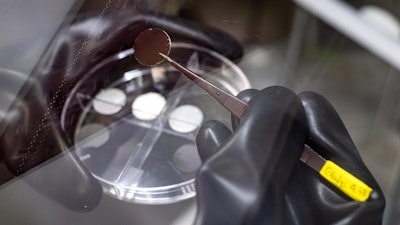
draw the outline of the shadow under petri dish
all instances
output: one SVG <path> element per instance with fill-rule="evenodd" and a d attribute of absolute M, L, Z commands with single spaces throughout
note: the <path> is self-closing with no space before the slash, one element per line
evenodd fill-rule
<path fill-rule="evenodd" d="M 168 123 L 169 121 L 169 126 L 174 130 L 181 133 L 186 133 L 191 132 L 195 130 L 199 127 L 203 120 L 203 112 L 197 107 L 193 105 L 181 105 L 173 110 L 170 115 L 169 118 Z"/>
<path fill-rule="evenodd" d="M 154 92 L 150 92 L 140 95 L 133 101 L 132 106 L 132 114 L 137 118 L 141 120 L 152 120 L 158 117 L 162 111 L 166 104 L 166 99 L 161 94 Z"/>
<path fill-rule="evenodd" d="M 197 149 L 195 145 L 183 145 L 175 152 L 173 157 L 173 161 L 176 167 L 183 172 L 190 173 L 194 172 L 201 167 L 201 160 L 198 154 L 198 153 Z"/>
<path fill-rule="evenodd" d="M 127 97 L 125 93 L 121 90 L 116 88 L 108 88 L 106 89 L 102 89 L 95 97 L 93 101 L 93 107 L 96 112 L 100 114 L 106 115 L 110 115 L 114 114 L 118 112 L 123 108 L 126 103 Z"/>
<path fill-rule="evenodd" d="M 85 148 L 94 147 L 99 147 L 104 145 L 108 141 L 110 137 L 110 133 L 109 129 L 105 126 L 101 124 L 97 123 L 93 123 L 91 124 L 87 124 L 80 128 L 81 129 L 77 132 L 75 140 L 80 146 Z"/>

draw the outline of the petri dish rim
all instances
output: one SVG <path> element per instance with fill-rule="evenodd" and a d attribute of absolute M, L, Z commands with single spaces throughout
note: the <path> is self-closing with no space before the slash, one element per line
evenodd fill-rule
<path fill-rule="evenodd" d="M 164 204 L 176 202 L 186 199 L 191 198 L 195 195 L 194 184 L 195 178 L 189 179 L 185 181 L 174 184 L 157 187 L 140 187 L 128 185 L 128 186 L 105 179 L 96 174 L 92 173 L 94 177 L 101 182 L 106 193 L 110 193 L 110 190 L 116 189 L 120 189 L 122 193 L 135 193 L 132 198 L 121 195 L 119 196 L 112 194 L 117 198 L 130 202 L 134 202 L 144 204 Z M 172 43 L 172 49 L 177 48 L 187 48 L 196 51 L 206 53 L 211 58 L 213 57 L 220 61 L 222 65 L 226 65 L 229 69 L 236 79 L 229 82 L 234 82 L 234 88 L 240 90 L 250 87 L 250 84 L 246 76 L 238 66 L 224 56 L 207 48 L 187 43 Z M 119 60 L 132 56 L 134 52 L 131 48 L 118 53 L 106 59 L 95 66 L 77 83 L 71 92 L 72 94 L 66 100 L 62 114 L 61 124 L 63 129 L 65 128 L 64 122 L 67 115 L 67 111 L 66 109 L 74 97 L 74 93 L 80 92 L 79 91 L 80 86 L 86 82 L 97 70 L 101 70 L 105 66 L 114 63 Z M 136 75 L 141 76 L 151 72 L 151 68 L 147 67 L 133 69 L 141 72 Z M 110 83 L 102 88 L 108 88 L 115 85 L 115 82 L 123 82 L 119 79 L 125 79 L 122 73 L 120 78 Z M 160 64 L 159 66 L 169 68 L 169 64 Z M 236 80 L 240 81 L 239 87 L 236 86 Z M 174 195 L 172 195 L 165 197 L 166 192 Z M 130 79 L 126 78 L 126 82 Z M 221 78 L 224 78 L 223 73 Z"/>

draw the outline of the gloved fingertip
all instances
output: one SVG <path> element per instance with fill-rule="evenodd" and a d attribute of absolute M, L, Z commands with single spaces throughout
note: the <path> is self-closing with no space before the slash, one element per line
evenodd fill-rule
<path fill-rule="evenodd" d="M 225 125 L 218 121 L 212 120 L 205 122 L 200 128 L 196 137 L 196 142 L 198 150 L 199 155 L 202 161 L 204 162 L 218 152 L 219 150 L 225 143 L 232 133 Z"/>
<path fill-rule="evenodd" d="M 257 95 L 260 91 L 255 89 L 246 89 L 238 94 L 237 97 L 245 102 L 247 102 L 248 103 L 251 99 L 252 98 Z M 231 119 L 232 127 L 233 130 L 236 130 L 237 126 L 238 128 L 240 123 L 240 118 L 237 117 L 233 115 L 231 115 Z"/>
<path fill-rule="evenodd" d="M 255 95 L 259 94 L 260 91 L 256 89 L 247 89 L 243 91 L 238 94 L 237 97 L 242 100 L 246 102 L 249 102 Z"/>
<path fill-rule="evenodd" d="M 346 153 L 342 150 L 351 151 L 355 156 L 360 157 L 358 152 L 341 118 L 331 103 L 326 98 L 319 94 L 314 92 L 309 91 L 298 94 L 305 109 L 309 131 L 309 135 L 312 139 L 312 143 L 308 143 L 323 151 L 319 153 L 327 156 L 334 157 L 331 152 L 329 152 L 323 148 L 318 148 L 320 146 L 332 146 L 331 151 L 335 151 L 335 154 L 346 155 Z"/>

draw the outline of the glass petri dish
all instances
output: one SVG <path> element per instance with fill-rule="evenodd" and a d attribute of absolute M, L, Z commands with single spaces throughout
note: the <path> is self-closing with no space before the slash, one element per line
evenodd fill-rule
<path fill-rule="evenodd" d="M 206 93 L 165 62 L 155 67 L 144 67 L 137 63 L 134 57 L 134 51 L 129 49 L 107 59 L 97 65 L 80 80 L 71 92 L 63 108 L 61 124 L 77 155 L 102 185 L 105 192 L 115 198 L 131 202 L 147 204 L 165 204 L 179 201 L 195 196 L 194 178 L 201 162 L 196 149 L 195 138 L 201 122 L 211 119 L 220 120 L 230 127 L 230 114 Z M 180 63 L 226 91 L 235 95 L 240 91 L 250 87 L 248 80 L 242 71 L 232 62 L 223 56 L 209 49 L 186 43 L 173 43 L 170 57 Z M 104 114 L 94 108 L 93 104 L 100 101 L 106 108 L 109 103 L 111 108 L 118 108 L 112 113 Z M 115 93 L 108 96 L 103 93 Z M 119 96 L 125 96 L 123 102 Z M 170 124 L 180 124 L 177 127 Z M 146 97 L 150 97 L 146 104 Z M 141 108 L 134 108 L 138 104 Z"/>

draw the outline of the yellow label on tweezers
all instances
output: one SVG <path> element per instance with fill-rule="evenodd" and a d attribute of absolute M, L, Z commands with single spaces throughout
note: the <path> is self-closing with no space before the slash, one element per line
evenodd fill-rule
<path fill-rule="evenodd" d="M 360 180 L 336 164 L 331 161 L 327 160 L 319 172 L 323 177 L 350 197 L 355 200 L 363 202 L 368 199 L 372 191 L 370 187 Z"/>

